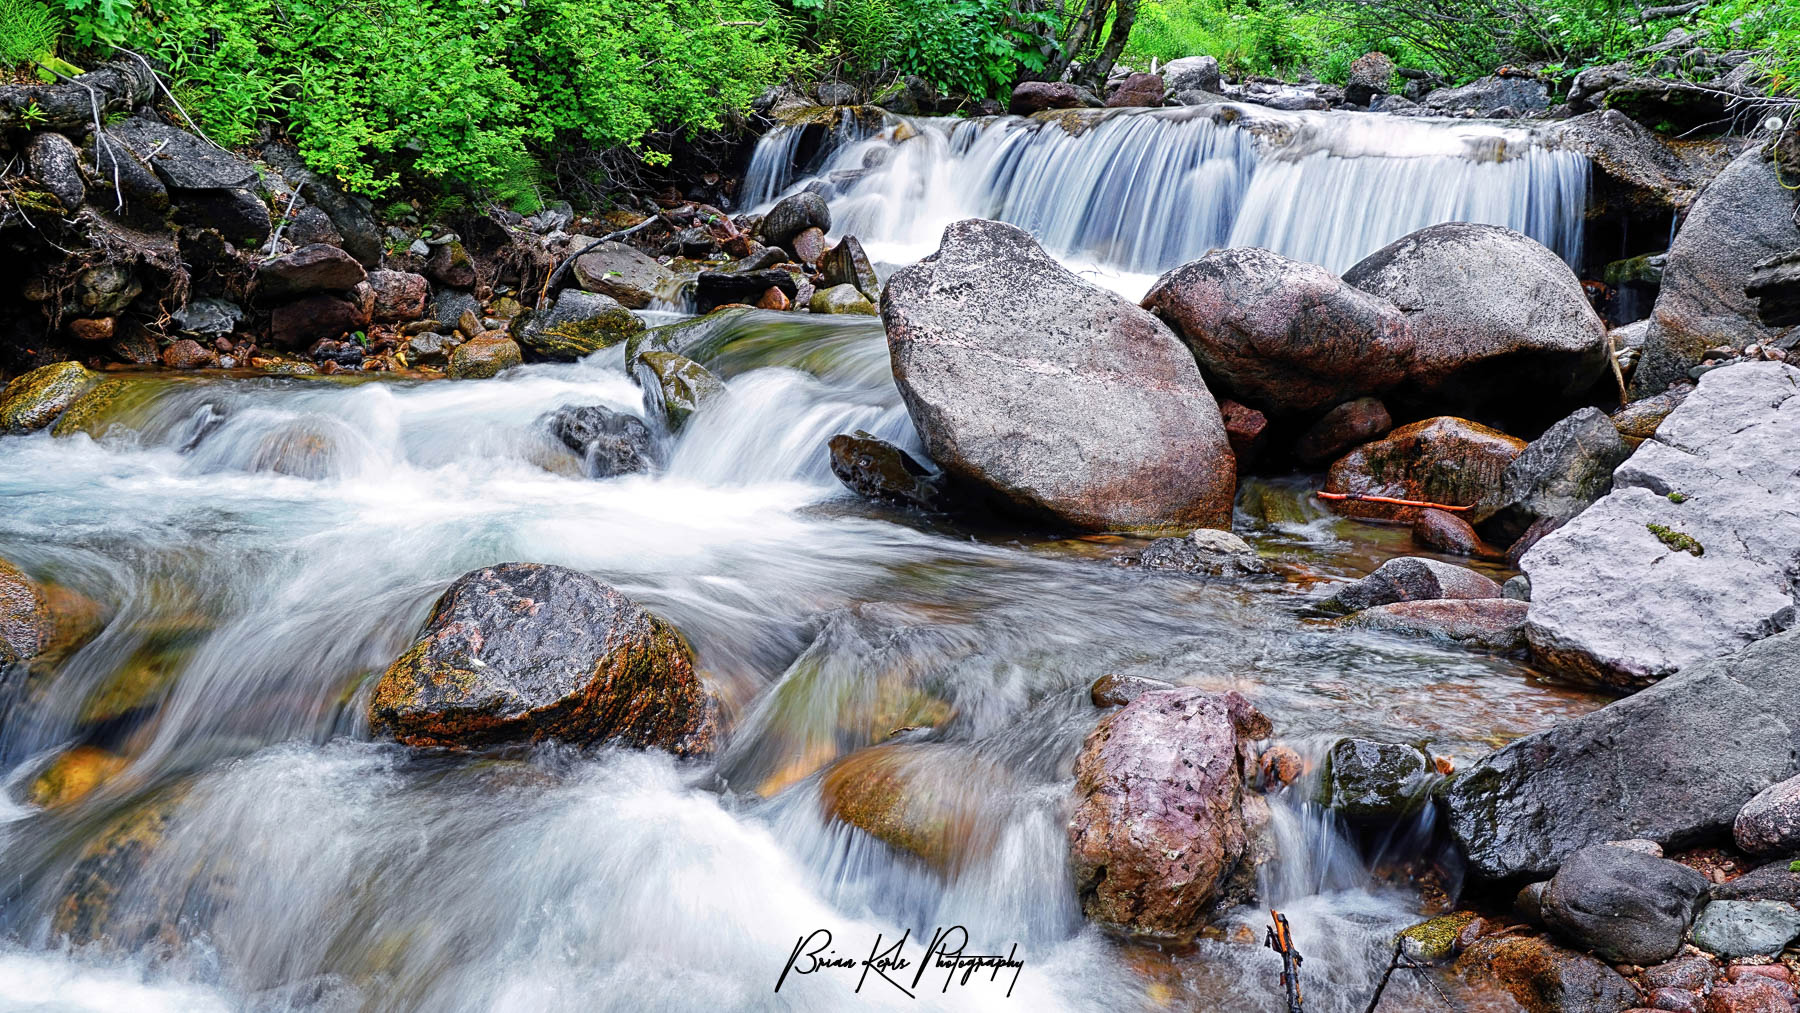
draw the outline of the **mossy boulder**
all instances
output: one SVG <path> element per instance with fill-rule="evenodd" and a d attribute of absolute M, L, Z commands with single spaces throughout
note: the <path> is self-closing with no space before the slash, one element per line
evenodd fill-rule
<path fill-rule="evenodd" d="M 159 397 L 175 383 L 164 379 L 115 377 L 102 380 L 79 398 L 60 417 L 52 430 L 53 436 L 61 439 L 82 431 L 95 439 L 101 439 L 116 426 L 132 429 L 137 428 L 147 421 Z"/>
<path fill-rule="evenodd" d="M 671 431 L 679 430 L 700 407 L 725 389 L 723 381 L 701 365 L 681 355 L 670 352 L 648 351 L 640 354 L 633 374 L 645 392 L 646 416 L 664 418 Z"/>
<path fill-rule="evenodd" d="M 1474 508 L 1460 514 L 1471 523 L 1479 523 L 1496 510 L 1505 472 L 1526 447 L 1525 442 L 1480 424 L 1443 415 L 1404 426 L 1345 455 L 1330 467 L 1325 487 L 1327 492 L 1352 496 L 1375 496 Z M 1354 499 L 1327 501 L 1332 510 L 1348 516 L 1413 523 L 1422 509 Z"/>
<path fill-rule="evenodd" d="M 1436 771 L 1431 758 L 1417 746 L 1345 737 L 1335 743 L 1328 753 L 1319 793 L 1319 803 L 1348 818 L 1367 820 L 1396 820 L 1420 809 L 1428 799 Z"/>
<path fill-rule="evenodd" d="M 448 374 L 451 379 L 479 379 L 490 378 L 509 368 L 520 365 L 523 360 L 519 345 L 509 338 L 495 337 L 477 337 L 457 346 L 451 353 L 449 359 Z"/>
<path fill-rule="evenodd" d="M 834 315 L 853 314 L 875 316 L 877 311 L 873 304 L 853 285 L 845 283 L 817 290 L 808 303 L 808 309 L 813 313 Z"/>
<path fill-rule="evenodd" d="M 173 826 L 184 791 L 172 789 L 125 809 L 89 841 L 62 884 L 59 902 L 52 919 L 51 932 L 79 946 L 105 937 L 126 946 L 148 940 L 122 937 L 121 927 L 133 916 L 118 904 L 136 878 L 148 867 Z"/>
<path fill-rule="evenodd" d="M 688 644 L 672 626 L 591 576 L 558 566 L 507 562 L 458 577 L 437 601 L 416 642 L 388 668 L 375 687 L 369 714 L 373 729 L 409 745 L 460 749 L 550 739 L 579 744 L 613 741 L 685 755 L 710 752 L 716 736 L 717 702 L 695 672 Z"/>
<path fill-rule="evenodd" d="M 1394 939 L 1406 956 L 1415 961 L 1440 961 L 1455 955 L 1460 935 L 1467 926 L 1476 920 L 1477 916 L 1474 911 L 1457 911 L 1416 924 L 1398 932 Z"/>
<path fill-rule="evenodd" d="M 44 366 L 16 377 L 0 393 L 0 432 L 30 433 L 47 427 L 99 382 L 99 377 L 80 363 L 68 361 Z"/>
<path fill-rule="evenodd" d="M 707 353 L 723 341 L 739 332 L 740 326 L 749 323 L 746 318 L 757 312 L 747 305 L 721 309 L 708 314 L 649 329 L 626 338 L 626 370 L 634 369 L 641 354 L 648 351 L 672 352 L 692 358 L 707 358 Z"/>
<path fill-rule="evenodd" d="M 607 295 L 569 288 L 559 294 L 551 307 L 535 315 L 518 333 L 518 340 L 534 357 L 556 361 L 574 361 L 601 349 L 613 346 L 646 329 L 644 322 L 618 301 Z"/>

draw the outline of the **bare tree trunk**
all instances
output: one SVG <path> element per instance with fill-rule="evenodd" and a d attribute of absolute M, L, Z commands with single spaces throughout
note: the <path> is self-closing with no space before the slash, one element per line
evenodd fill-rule
<path fill-rule="evenodd" d="M 1080 57 L 1098 26 L 1104 23 L 1106 12 L 1112 0 L 1086 0 L 1085 9 L 1072 26 L 1065 42 L 1062 55 L 1055 65 L 1053 77 L 1059 79 L 1066 76 L 1069 65 Z"/>
<path fill-rule="evenodd" d="M 1127 43 L 1135 18 L 1139 0 L 1117 0 L 1117 9 L 1107 40 L 1093 71 L 1099 83 L 1103 86 L 1115 62 Z"/>
<path fill-rule="evenodd" d="M 117 61 L 70 80 L 52 84 L 19 84 L 0 87 L 0 129 L 51 130 L 62 132 L 79 132 L 93 127 L 95 120 L 151 100 L 155 95 L 156 80 L 148 66 L 134 61 Z"/>

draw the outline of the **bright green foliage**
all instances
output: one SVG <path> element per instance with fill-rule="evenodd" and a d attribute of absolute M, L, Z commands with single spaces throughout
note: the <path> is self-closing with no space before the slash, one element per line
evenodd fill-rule
<path fill-rule="evenodd" d="M 541 158 L 571 146 L 630 147 L 650 161 L 667 158 L 658 141 L 720 126 L 729 111 L 743 107 L 773 81 L 810 68 L 772 0 L 159 0 L 130 23 L 124 42 L 163 60 L 171 68 L 176 94 L 215 140 L 227 145 L 248 143 L 271 121 L 286 129 L 310 164 L 363 194 L 383 195 L 405 176 L 421 182 L 462 184 L 526 209 L 536 205 Z"/>
<path fill-rule="evenodd" d="M 1350 62 L 1371 49 L 1386 52 L 1401 65 L 1430 71 L 1464 82 L 1506 63 L 1542 64 L 1569 73 L 1587 66 L 1634 59 L 1648 66 L 1657 56 L 1633 55 L 1679 26 L 1697 35 L 1699 43 L 1715 50 L 1738 49 L 1761 51 L 1759 61 L 1774 79 L 1775 90 L 1800 91 L 1800 4 L 1787 0 L 1715 0 L 1686 16 L 1633 23 L 1640 4 L 1634 0 L 1143 0 L 1127 52 L 1128 63 L 1210 53 L 1233 73 L 1292 75 L 1308 69 L 1329 83 L 1345 80 Z"/>
<path fill-rule="evenodd" d="M 850 70 L 885 75 L 917 74 L 943 89 L 984 97 L 1005 94 L 1022 73 L 1043 70 L 1046 64 L 1043 35 L 1048 35 L 1056 20 L 1050 12 L 1019 12 L 1006 0 L 795 0 L 794 6 L 811 14 L 815 37 L 833 48 Z"/>
<path fill-rule="evenodd" d="M 58 17 L 39 0 L 0 0 L 0 67 L 11 67 L 30 61 L 53 51 L 61 29 Z"/>

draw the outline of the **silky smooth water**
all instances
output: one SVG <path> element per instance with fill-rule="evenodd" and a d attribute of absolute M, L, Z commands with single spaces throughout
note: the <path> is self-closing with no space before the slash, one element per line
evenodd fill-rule
<path fill-rule="evenodd" d="M 51 676 L 7 682 L 0 728 L 0 1009 L 530 1010 L 1279 1008 L 1274 956 L 1255 945 L 1267 915 L 1246 909 L 1232 923 L 1248 927 L 1175 955 L 1116 944 L 1084 924 L 1064 862 L 1074 754 L 1097 719 L 1087 686 L 1109 670 L 1243 692 L 1274 719 L 1278 737 L 1313 755 L 1340 733 L 1431 738 L 1438 751 L 1465 757 L 1596 703 L 1539 683 L 1509 660 L 1323 625 L 1307 614 L 1314 583 L 1362 573 L 1402 547 L 1388 531 L 1335 521 L 1304 499 L 1304 481 L 1255 490 L 1288 505 L 1284 523 L 1239 522 L 1285 577 L 1223 582 L 1143 574 L 1111 563 L 1135 543 L 995 533 L 873 508 L 850 497 L 829 474 L 824 444 L 834 433 L 864 428 L 917 446 L 889 372 L 879 323 L 753 313 L 703 354 L 729 385 L 671 444 L 663 473 L 593 481 L 545 434 L 540 417 L 563 404 L 641 410 L 616 348 L 574 365 L 531 365 L 479 383 L 301 378 L 143 378 L 144 404 L 101 438 L 0 437 L 0 556 L 105 605 L 107 629 Z M 372 740 L 363 716 L 373 679 L 413 637 L 433 599 L 460 572 L 509 559 L 563 564 L 594 573 L 681 627 L 726 703 L 730 736 L 715 759 L 548 746 L 478 758 L 421 753 Z M 1363 848 L 1294 791 L 1274 797 L 1277 858 L 1263 870 L 1264 902 L 1288 912 L 1308 959 L 1309 1010 L 1360 1010 L 1396 928 L 1418 917 L 1413 888 L 1371 876 Z M 944 791 L 973 800 L 989 836 L 955 874 L 939 873 L 819 814 L 819 766 L 893 731 L 888 721 L 930 725 L 902 735 L 945 750 Z M 929 982 L 918 999 L 835 972 L 775 983 L 797 940 L 821 928 L 859 957 L 882 937 L 966 925 L 974 952 L 1017 952 L 1025 962 L 1009 1000 L 1005 981 Z M 149 814 L 167 819 L 112 886 L 97 940 L 72 949 L 56 928 L 89 854 L 120 822 Z M 41 811 L 19 801 L 42 764 L 75 741 L 95 741 L 127 758 L 124 769 L 76 804 Z M 140 669 L 154 646 L 162 676 L 132 709 L 97 728 L 82 715 Z M 1424 994 L 1401 982 L 1396 1010 Z"/>
<path fill-rule="evenodd" d="M 877 260 L 904 265 L 931 253 L 948 223 L 970 217 L 994 218 L 1026 227 L 1049 250 L 1123 292 L 1142 294 L 1156 275 L 1220 247 L 1258 246 L 1341 272 L 1391 241 L 1434 223 L 1471 221 L 1507 226 L 1530 236 L 1579 265 L 1590 166 L 1585 157 L 1550 145 L 1527 126 L 1500 123 L 1402 118 L 1378 114 L 1253 112 L 1248 119 L 1216 122 L 1205 108 L 1074 113 L 1044 118 L 898 118 L 874 135 L 847 116 L 815 166 L 794 165 L 795 146 L 806 127 L 778 127 L 760 139 L 744 185 L 746 206 L 767 206 L 780 194 L 812 186 L 828 194 L 835 234 L 856 234 Z"/>

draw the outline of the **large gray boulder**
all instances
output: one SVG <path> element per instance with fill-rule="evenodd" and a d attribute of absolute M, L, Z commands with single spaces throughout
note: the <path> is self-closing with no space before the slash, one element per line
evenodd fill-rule
<path fill-rule="evenodd" d="M 1162 76 L 1168 88 L 1173 91 L 1190 91 L 1219 92 L 1222 83 L 1219 63 L 1215 57 L 1207 55 L 1171 59 L 1162 69 Z"/>
<path fill-rule="evenodd" d="M 1632 453 L 1610 417 L 1593 407 L 1584 407 L 1556 424 L 1531 443 L 1506 469 L 1492 520 L 1511 540 L 1537 522 L 1553 528 L 1567 522 L 1612 489 L 1613 472 Z"/>
<path fill-rule="evenodd" d="M 1603 843 L 1576 852 L 1563 863 L 1542 896 L 1541 915 L 1548 926 L 1606 961 L 1647 965 L 1667 959 L 1680 951 L 1684 935 L 1706 899 L 1710 882 L 1705 875 L 1679 863 Z"/>
<path fill-rule="evenodd" d="M 1203 367 L 1240 400 L 1272 415 L 1289 415 L 1318 412 L 1351 399 L 1387 390 L 1404 381 L 1413 362 L 1414 340 L 1407 318 L 1390 302 L 1354 287 L 1324 269 L 1256 247 L 1217 250 L 1161 276 L 1141 304 L 1162 319 L 1188 344 Z"/>
<path fill-rule="evenodd" d="M 1606 367 L 1606 327 L 1593 310 L 1576 276 L 1559 257 L 1526 235 L 1498 226 L 1453 221 L 1419 230 L 1370 255 L 1345 273 L 1344 281 L 1394 303 L 1407 316 L 1413 332 L 1414 360 L 1407 378 L 1411 395 L 1432 404 L 1448 402 L 1464 413 L 1483 407 L 1517 410 L 1522 399 L 1536 405 L 1573 397 L 1590 387 Z"/>
<path fill-rule="evenodd" d="M 939 252 L 891 276 L 881 303 L 896 382 L 928 452 L 953 478 L 987 492 L 1008 508 L 1077 529 L 1184 534 L 1197 527 L 1229 528 L 1236 468 L 1217 404 L 1186 347 L 1153 315 L 1071 273 L 1042 251 L 1030 235 L 1012 224 L 970 219 L 947 227 Z"/>
<path fill-rule="evenodd" d="M 1537 544 L 1520 560 L 1533 588 L 1527 636 L 1535 655 L 1549 666 L 1576 677 L 1620 687 L 1638 687 L 1767 635 L 1782 624 L 1776 615 L 1797 602 L 1794 575 L 1800 565 L 1800 368 L 1773 362 L 1749 362 L 1707 372 L 1697 387 L 1613 475 L 1613 491 Z"/>
<path fill-rule="evenodd" d="M 1763 789 L 1794 774 L 1800 742 L 1800 712 L 1775 704 L 1800 694 L 1800 630 L 1771 637 L 1725 657 L 1705 663 L 1599 710 L 1518 740 L 1468 766 L 1454 777 L 1441 797 L 1447 827 L 1479 879 L 1546 876 L 1582 847 L 1614 840 L 1647 839 L 1672 847 L 1728 832 L 1741 807 Z"/>
<path fill-rule="evenodd" d="M 1659 392 L 1700 363 L 1705 349 L 1723 344 L 1734 346 L 1774 341 L 1792 332 L 1792 327 L 1767 327 L 1757 318 L 1756 305 L 1745 289 L 1756 266 L 1800 246 L 1800 227 L 1794 223 L 1796 196 L 1781 185 L 1772 162 L 1757 148 L 1744 152 L 1711 182 L 1695 201 L 1669 249 L 1659 296 L 1650 319 L 1643 352 L 1632 378 L 1634 399 Z"/>
<path fill-rule="evenodd" d="M 1546 109 L 1549 105 L 1548 87 L 1536 78 L 1496 75 L 1482 78 L 1461 87 L 1437 89 L 1426 96 L 1424 104 L 1433 111 L 1443 113 L 1488 116 L 1509 114 L 1515 116 Z"/>
<path fill-rule="evenodd" d="M 614 241 L 599 243 L 576 258 L 573 268 L 577 282 L 582 289 L 610 297 L 629 309 L 640 309 L 649 305 L 656 296 L 660 288 L 673 280 L 674 276 L 667 268 L 629 245 Z"/>

